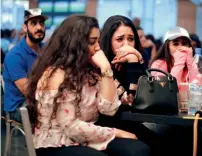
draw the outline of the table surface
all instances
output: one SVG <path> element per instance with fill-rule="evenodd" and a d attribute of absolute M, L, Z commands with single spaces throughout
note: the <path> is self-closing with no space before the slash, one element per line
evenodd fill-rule
<path fill-rule="evenodd" d="M 194 116 L 190 115 L 189 115 L 186 113 L 179 113 L 175 115 L 163 115 L 145 114 L 140 113 L 126 112 L 122 112 L 120 115 L 120 120 L 131 121 L 149 122 L 153 123 L 162 124 L 178 125 L 187 126 L 193 126 L 194 118 Z M 199 122 L 201 126 L 202 124 L 202 118 L 199 118 Z"/>

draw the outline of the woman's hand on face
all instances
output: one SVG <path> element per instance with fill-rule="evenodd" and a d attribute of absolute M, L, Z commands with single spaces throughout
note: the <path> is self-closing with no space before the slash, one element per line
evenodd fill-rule
<path fill-rule="evenodd" d="M 112 62 L 112 64 L 122 63 L 129 62 L 139 62 L 138 57 L 136 55 L 132 54 L 123 54 L 126 56 L 115 57 Z"/>
<path fill-rule="evenodd" d="M 192 47 L 180 46 L 181 47 L 177 48 L 177 51 L 179 51 L 187 53 L 188 55 L 192 55 L 193 57 L 193 51 Z"/>
<path fill-rule="evenodd" d="M 103 51 L 101 50 L 97 51 L 92 57 L 92 61 L 94 65 L 95 65 L 102 70 L 103 68 L 103 70 L 110 69 L 111 68 L 110 64 Z"/>
<path fill-rule="evenodd" d="M 122 47 L 116 50 L 116 52 L 117 52 L 115 57 L 113 61 L 111 62 L 114 64 L 118 63 L 131 62 L 138 62 L 142 63 L 143 61 L 142 55 L 134 48 L 130 46 L 122 46 Z"/>
<path fill-rule="evenodd" d="M 177 48 L 176 51 L 176 52 L 170 54 L 173 56 L 173 57 L 175 61 L 178 61 L 179 59 L 185 61 L 189 53 L 191 53 L 190 49 L 187 47 L 181 46 Z"/>
<path fill-rule="evenodd" d="M 136 135 L 132 133 L 125 131 L 124 130 L 116 129 L 116 137 L 119 138 L 125 138 L 134 139 L 138 139 Z"/>
<path fill-rule="evenodd" d="M 187 53 L 187 57 L 189 58 L 193 58 L 193 51 L 192 47 L 184 47 L 184 46 L 180 48 L 177 50 L 182 51 Z"/>

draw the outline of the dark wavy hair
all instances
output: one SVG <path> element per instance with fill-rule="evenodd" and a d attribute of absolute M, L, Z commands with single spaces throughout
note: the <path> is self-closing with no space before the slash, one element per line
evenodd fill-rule
<path fill-rule="evenodd" d="M 113 35 L 116 31 L 121 25 L 127 26 L 131 28 L 134 34 L 135 42 L 135 46 L 134 48 L 140 52 L 144 59 L 143 49 L 140 43 L 140 42 L 137 31 L 132 21 L 128 18 L 124 16 L 119 15 L 115 15 L 108 18 L 104 24 L 103 29 L 102 27 L 101 35 L 100 46 L 101 48 L 104 52 L 110 63 L 114 58 L 115 56 L 112 50 L 112 45 L 111 40 L 113 36 Z M 114 73 L 114 78 L 118 80 L 123 87 L 127 90 L 128 89 L 128 85 L 127 82 L 128 82 L 126 74 L 127 69 L 126 64 L 125 62 L 122 66 L 120 71 L 117 71 L 114 66 L 115 65 L 111 65 Z"/>
<path fill-rule="evenodd" d="M 151 67 L 152 63 L 157 60 L 160 59 L 165 60 L 167 64 L 167 71 L 170 72 L 171 72 L 171 68 L 172 68 L 174 63 L 172 59 L 172 57 L 170 53 L 169 47 L 169 43 L 171 42 L 170 40 L 166 40 L 162 46 L 161 46 L 159 50 L 151 61 L 149 66 Z M 191 41 L 189 39 L 185 38 L 183 39 L 186 39 L 188 42 L 190 47 L 192 47 L 191 45 Z M 194 54 L 194 48 L 193 50 L 193 56 Z"/>
<path fill-rule="evenodd" d="M 138 50 L 142 55 L 143 53 L 143 49 L 140 43 L 140 42 L 137 31 L 132 21 L 128 18 L 124 16 L 119 15 L 115 15 L 108 18 L 104 24 L 104 25 L 101 32 L 101 42 L 100 46 L 101 48 L 104 52 L 110 62 L 112 61 L 115 56 L 113 52 L 112 51 L 111 40 L 113 35 L 118 28 L 122 25 L 127 26 L 131 28 L 134 34 L 135 40 L 135 46 L 134 48 Z"/>
<path fill-rule="evenodd" d="M 32 124 L 36 126 L 41 125 L 37 118 L 41 115 L 36 108 L 41 105 L 35 98 L 35 93 L 37 88 L 37 84 L 44 72 L 50 69 L 50 75 L 44 80 L 47 82 L 54 72 L 59 68 L 64 70 L 65 74 L 63 82 L 59 86 L 57 95 L 54 99 L 54 104 L 52 116 L 51 116 L 53 120 L 56 116 L 57 107 L 61 104 L 56 101 L 63 96 L 63 91 L 67 90 L 71 90 L 76 92 L 76 101 L 77 105 L 81 99 L 81 90 L 84 83 L 84 79 L 87 76 L 89 84 L 94 85 L 98 82 L 92 73 L 96 70 L 89 62 L 89 55 L 88 44 L 89 36 L 91 32 L 92 28 L 99 28 L 98 21 L 94 17 L 90 17 L 83 15 L 71 15 L 64 20 L 59 27 L 55 30 L 50 39 L 48 43 L 44 49 L 40 54 L 34 65 L 31 73 L 29 77 L 29 83 L 27 95 L 27 99 L 28 107 Z M 47 86 L 42 89 L 45 90 Z"/>

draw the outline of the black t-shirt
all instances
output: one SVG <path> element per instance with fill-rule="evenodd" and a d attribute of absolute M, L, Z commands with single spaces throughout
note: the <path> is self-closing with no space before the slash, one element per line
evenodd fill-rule
<path fill-rule="evenodd" d="M 124 63 L 121 68 L 120 71 L 117 71 L 117 70 L 113 68 L 114 74 L 114 79 L 117 79 L 120 83 L 120 85 L 126 90 L 128 94 L 132 93 L 131 94 L 135 95 L 136 91 L 134 90 L 130 90 L 130 86 L 131 82 L 133 84 L 138 84 L 138 80 L 140 76 L 145 75 L 145 69 L 146 71 L 145 64 L 135 63 Z"/>

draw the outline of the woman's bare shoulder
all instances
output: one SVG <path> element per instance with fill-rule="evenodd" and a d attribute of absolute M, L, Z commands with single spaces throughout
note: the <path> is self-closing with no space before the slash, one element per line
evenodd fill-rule
<path fill-rule="evenodd" d="M 39 90 L 44 89 L 49 90 L 53 90 L 58 89 L 60 85 L 63 81 L 64 79 L 65 71 L 60 68 L 59 68 L 54 71 L 54 70 L 55 69 L 50 67 L 46 69 L 43 74 L 38 83 L 37 87 Z"/>

